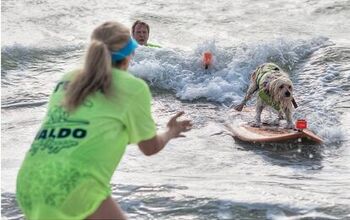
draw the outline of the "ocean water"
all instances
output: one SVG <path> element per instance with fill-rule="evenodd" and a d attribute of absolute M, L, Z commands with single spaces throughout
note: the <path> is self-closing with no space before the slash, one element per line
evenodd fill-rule
<path fill-rule="evenodd" d="M 162 45 L 161 49 L 138 48 L 129 70 L 133 74 L 146 80 L 150 85 L 153 95 L 153 115 L 159 129 L 163 129 L 169 117 L 182 109 L 194 123 L 194 128 L 185 137 L 171 141 L 163 151 L 152 157 L 144 157 L 134 145 L 129 146 L 124 157 L 112 179 L 113 196 L 131 219 L 274 219 L 283 220 L 306 219 L 350 219 L 350 18 L 350 0 L 301 0 L 231 1 L 227 0 L 209 1 L 143 1 L 81 1 L 26 0 L 22 1 L 3 0 L 1 11 L 1 213 L 2 219 L 24 219 L 23 215 L 18 208 L 15 197 L 16 174 L 46 111 L 47 100 L 54 86 L 65 72 L 81 66 L 91 31 L 98 25 L 107 20 L 117 20 L 129 26 L 137 19 L 145 20 L 151 27 L 150 42 Z M 252 120 L 252 116 L 234 112 L 229 107 L 241 101 L 249 84 L 250 73 L 259 65 L 265 62 L 275 62 L 289 73 L 295 87 L 294 94 L 299 106 L 294 113 L 294 119 L 306 118 L 310 129 L 325 140 L 323 145 L 300 144 L 271 146 L 236 143 L 227 132 L 224 125 Z M 201 54 L 208 49 L 214 54 L 213 66 L 204 71 L 201 61 Z M 253 107 L 254 100 L 247 104 Z"/>

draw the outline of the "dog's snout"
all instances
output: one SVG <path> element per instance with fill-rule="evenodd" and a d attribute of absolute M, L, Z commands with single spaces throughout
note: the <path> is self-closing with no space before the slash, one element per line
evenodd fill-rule
<path fill-rule="evenodd" d="M 288 91 L 286 91 L 285 94 L 286 97 L 290 97 L 291 95 L 292 94 Z"/>

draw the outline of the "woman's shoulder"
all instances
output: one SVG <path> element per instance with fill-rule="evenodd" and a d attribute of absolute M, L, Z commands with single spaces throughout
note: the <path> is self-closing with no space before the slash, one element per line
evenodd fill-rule
<path fill-rule="evenodd" d="M 71 81 L 74 77 L 75 76 L 82 70 L 78 69 L 74 69 L 76 70 L 72 70 L 68 72 L 65 72 L 61 78 L 61 81 Z"/>
<path fill-rule="evenodd" d="M 115 79 L 115 83 L 119 86 L 116 87 L 123 88 L 136 92 L 137 92 L 141 90 L 149 90 L 149 88 L 146 82 L 142 79 L 137 77 L 126 71 L 124 71 L 117 69 L 113 69 L 113 74 Z"/>

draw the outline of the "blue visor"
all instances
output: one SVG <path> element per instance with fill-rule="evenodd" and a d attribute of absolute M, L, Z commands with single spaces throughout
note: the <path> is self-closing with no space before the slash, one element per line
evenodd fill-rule
<path fill-rule="evenodd" d="M 115 51 L 111 52 L 112 62 L 118 61 L 122 60 L 131 54 L 138 46 L 138 44 L 134 39 L 130 38 L 127 44 L 122 48 L 118 51 Z"/>

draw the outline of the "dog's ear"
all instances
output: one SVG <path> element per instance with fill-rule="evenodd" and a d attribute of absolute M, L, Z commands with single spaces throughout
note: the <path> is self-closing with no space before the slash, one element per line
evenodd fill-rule
<path fill-rule="evenodd" d="M 277 94 L 276 88 L 277 80 L 275 79 L 271 81 L 267 84 L 267 85 L 266 87 L 269 93 L 272 97 L 276 95 L 274 94 Z"/>

